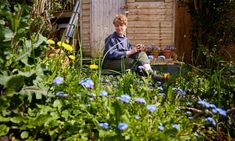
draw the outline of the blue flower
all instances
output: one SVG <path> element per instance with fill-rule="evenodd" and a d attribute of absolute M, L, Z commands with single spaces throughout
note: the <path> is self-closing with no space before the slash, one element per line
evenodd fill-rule
<path fill-rule="evenodd" d="M 198 137 L 199 135 L 196 131 L 194 134 L 195 137 Z"/>
<path fill-rule="evenodd" d="M 118 129 L 123 130 L 127 129 L 128 127 L 129 126 L 125 123 L 121 123 L 118 125 Z"/>
<path fill-rule="evenodd" d="M 216 125 L 216 121 L 212 118 L 210 117 L 208 117 L 204 120 L 207 122 L 213 123 L 211 124 L 215 126 Z"/>
<path fill-rule="evenodd" d="M 79 97 L 82 95 L 78 94 L 75 96 Z"/>
<path fill-rule="evenodd" d="M 138 70 L 139 72 L 143 72 L 144 70 L 144 66 L 138 66 Z"/>
<path fill-rule="evenodd" d="M 57 85 L 62 84 L 64 80 L 64 78 L 59 76 L 57 76 L 53 81 L 54 84 Z"/>
<path fill-rule="evenodd" d="M 69 95 L 67 94 L 62 91 L 58 91 L 56 94 L 56 96 L 61 97 L 67 97 Z"/>
<path fill-rule="evenodd" d="M 102 96 L 108 96 L 108 93 L 107 92 L 103 90 L 104 91 L 101 91 L 99 95 Z"/>
<path fill-rule="evenodd" d="M 217 111 L 220 115 L 227 116 L 227 115 L 226 111 L 220 108 L 216 108 Z"/>
<path fill-rule="evenodd" d="M 142 69 L 143 71 L 144 67 L 145 66 L 138 66 L 138 69 Z"/>
<path fill-rule="evenodd" d="M 152 55 L 148 55 L 148 59 L 150 60 L 154 59 L 154 56 Z"/>
<path fill-rule="evenodd" d="M 132 98 L 128 95 L 121 95 L 119 98 L 122 102 L 127 103 L 129 103 L 131 99 Z"/>
<path fill-rule="evenodd" d="M 215 108 L 214 109 L 217 107 L 213 104 L 209 104 L 210 109 L 211 108 Z"/>
<path fill-rule="evenodd" d="M 186 92 L 184 90 L 180 89 L 178 89 L 177 91 L 177 95 L 178 94 L 182 96 L 185 96 L 186 94 Z"/>
<path fill-rule="evenodd" d="M 163 125 L 162 124 L 161 122 L 160 125 L 158 127 L 159 130 L 162 131 L 165 129 Z"/>
<path fill-rule="evenodd" d="M 99 124 L 102 128 L 107 129 L 109 128 L 109 124 L 107 123 L 101 123 Z"/>
<path fill-rule="evenodd" d="M 161 86 L 162 85 L 161 81 L 157 81 L 158 86 Z"/>
<path fill-rule="evenodd" d="M 154 105 L 148 105 L 147 108 L 151 113 L 155 111 L 156 110 L 156 106 Z"/>
<path fill-rule="evenodd" d="M 160 87 L 159 85 L 158 90 L 163 91 L 163 87 L 161 85 Z"/>
<path fill-rule="evenodd" d="M 87 78 L 84 79 L 79 82 L 79 84 L 86 88 L 88 88 L 93 89 L 94 87 L 94 83 L 91 79 Z"/>
<path fill-rule="evenodd" d="M 212 111 L 213 113 L 217 113 L 217 109 L 215 108 L 213 108 Z"/>
<path fill-rule="evenodd" d="M 186 94 L 187 93 L 183 90 L 179 88 L 173 88 L 173 89 L 178 95 L 185 96 Z"/>
<path fill-rule="evenodd" d="M 176 124 L 172 124 L 172 128 L 177 129 L 181 128 L 180 127 L 180 125 Z"/>
<path fill-rule="evenodd" d="M 146 102 L 144 98 L 138 98 L 140 97 L 136 98 L 135 100 L 137 103 L 141 103 L 146 104 Z"/>
<path fill-rule="evenodd" d="M 199 100 L 198 103 L 199 104 L 206 108 L 209 108 L 210 107 L 210 103 L 207 102 L 203 100 Z"/>

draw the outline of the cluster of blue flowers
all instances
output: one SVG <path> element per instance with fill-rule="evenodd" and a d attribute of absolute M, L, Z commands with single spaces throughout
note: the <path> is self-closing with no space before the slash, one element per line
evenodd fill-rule
<path fill-rule="evenodd" d="M 210 104 L 210 103 L 204 100 L 199 100 L 197 103 L 203 107 L 209 109 L 211 109 L 213 113 L 219 113 L 220 115 L 227 116 L 227 112 L 221 108 L 217 108 L 214 104 Z"/>
<path fill-rule="evenodd" d="M 158 127 L 158 128 L 160 131 L 164 131 L 165 128 L 161 122 L 159 126 Z"/>
<path fill-rule="evenodd" d="M 123 122 L 121 123 L 116 127 L 120 130 L 124 130 L 128 128 L 128 125 L 126 123 Z M 99 124 L 102 128 L 107 129 L 109 128 L 109 124 L 105 122 L 106 123 L 101 123 Z"/>
<path fill-rule="evenodd" d="M 82 80 L 78 83 L 81 85 L 86 88 L 93 89 L 94 87 L 94 83 L 90 78 L 86 78 Z"/>
<path fill-rule="evenodd" d="M 69 95 L 67 94 L 62 91 L 58 91 L 56 94 L 56 96 L 61 97 L 67 97 Z"/>
<path fill-rule="evenodd" d="M 57 76 L 53 81 L 53 82 L 55 85 L 59 85 L 63 83 L 64 79 L 63 77 Z"/>
<path fill-rule="evenodd" d="M 132 98 L 128 95 L 122 95 L 119 97 L 117 98 L 119 99 L 123 102 L 125 103 L 129 103 L 131 99 Z"/>
<path fill-rule="evenodd" d="M 99 95 L 102 96 L 108 96 L 108 93 L 107 92 L 103 90 L 104 91 L 101 91 Z"/>
<path fill-rule="evenodd" d="M 206 122 L 210 122 L 211 124 L 215 126 L 216 125 L 216 121 L 211 117 L 207 117 L 205 120 Z"/>
<path fill-rule="evenodd" d="M 147 108 L 150 113 L 151 111 L 151 113 L 155 111 L 157 107 L 154 105 L 148 105 Z"/>
<path fill-rule="evenodd" d="M 99 125 L 105 129 L 108 129 L 109 128 L 109 124 L 107 123 L 100 123 Z"/>
<path fill-rule="evenodd" d="M 146 102 L 144 98 L 141 98 L 139 97 L 134 100 L 138 103 L 145 104 L 146 104 Z"/>
<path fill-rule="evenodd" d="M 172 128 L 177 130 L 181 127 L 180 126 L 179 124 L 172 124 L 172 126 L 171 124 Z M 164 131 L 165 129 L 165 128 L 161 122 L 158 127 L 158 128 L 160 131 Z"/>
<path fill-rule="evenodd" d="M 124 95 L 119 96 L 121 97 L 117 97 L 118 99 L 124 103 L 129 103 L 131 101 L 131 97 L 129 95 L 124 94 Z M 137 103 L 138 103 L 146 105 L 146 102 L 144 98 L 138 97 L 135 99 L 136 104 Z M 155 111 L 157 107 L 154 105 L 147 105 L 147 107 L 148 111 L 152 113 L 153 112 Z"/>
<path fill-rule="evenodd" d="M 180 125 L 178 124 L 172 124 L 172 128 L 173 128 L 178 130 L 180 127 Z"/>

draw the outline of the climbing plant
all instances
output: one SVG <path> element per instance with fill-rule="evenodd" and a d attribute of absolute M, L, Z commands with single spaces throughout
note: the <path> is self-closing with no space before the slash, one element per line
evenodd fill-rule
<path fill-rule="evenodd" d="M 198 60 L 193 63 L 199 64 L 203 64 L 212 67 L 223 57 L 218 55 L 220 51 L 224 49 L 228 46 L 234 45 L 235 39 L 235 33 L 230 31 L 235 31 L 235 4 L 234 0 L 196 0 L 192 1 L 187 1 L 188 8 L 188 12 L 190 13 L 192 21 L 192 25 L 191 36 L 192 46 L 194 54 L 194 60 Z"/>

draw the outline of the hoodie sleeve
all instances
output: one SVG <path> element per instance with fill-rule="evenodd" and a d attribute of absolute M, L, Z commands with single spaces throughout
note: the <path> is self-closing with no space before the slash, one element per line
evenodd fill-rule
<path fill-rule="evenodd" d="M 121 59 L 122 57 L 126 57 L 126 51 L 128 50 L 120 50 L 119 48 L 120 44 L 116 43 L 115 44 L 115 39 L 113 39 L 110 35 L 109 37 L 105 39 L 105 52 L 104 56 L 106 54 L 105 58 L 106 57 L 108 59 Z"/>

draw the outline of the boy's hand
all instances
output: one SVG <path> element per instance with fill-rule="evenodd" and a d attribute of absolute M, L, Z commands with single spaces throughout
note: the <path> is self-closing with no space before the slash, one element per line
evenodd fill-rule
<path fill-rule="evenodd" d="M 138 52 L 140 51 L 135 47 L 134 46 L 131 50 L 127 51 L 127 56 L 129 56 Z"/>

